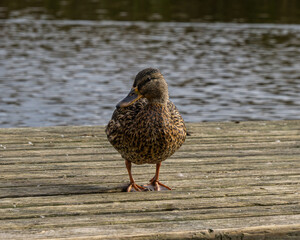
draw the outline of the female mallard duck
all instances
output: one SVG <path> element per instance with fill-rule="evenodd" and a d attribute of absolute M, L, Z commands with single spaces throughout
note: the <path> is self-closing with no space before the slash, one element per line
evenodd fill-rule
<path fill-rule="evenodd" d="M 106 133 L 109 141 L 125 160 L 126 167 L 128 171 L 130 183 L 126 191 L 141 191 L 154 190 L 158 191 L 163 190 L 172 190 L 169 187 L 159 182 L 159 173 L 161 162 L 165 160 L 181 147 L 186 137 L 186 128 L 183 119 L 174 104 L 169 100 L 167 84 L 163 76 L 158 69 L 148 68 L 138 73 L 136 77 L 132 88 L 127 97 L 126 97 L 118 103 L 110 121 L 106 128 Z M 145 186 L 140 186 L 135 183 L 131 173 L 131 162 L 138 164 L 156 164 L 156 175 L 150 180 L 150 184 Z"/>

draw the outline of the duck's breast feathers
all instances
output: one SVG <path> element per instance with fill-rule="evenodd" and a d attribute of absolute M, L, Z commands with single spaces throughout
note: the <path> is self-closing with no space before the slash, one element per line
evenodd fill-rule
<path fill-rule="evenodd" d="M 116 108 L 106 128 L 106 133 L 109 138 L 115 132 L 121 132 L 124 130 L 129 128 L 136 123 L 140 121 L 147 121 L 144 123 L 152 125 L 151 120 L 153 122 L 152 113 L 147 111 L 148 109 L 146 106 L 148 102 L 146 98 L 142 98 L 137 101 L 133 104 L 127 107 L 123 108 Z M 165 118 L 164 120 L 168 122 L 175 127 L 180 129 L 186 133 L 186 129 L 185 124 L 183 119 L 175 105 L 169 99 L 167 105 L 167 114 L 162 114 Z"/>
<path fill-rule="evenodd" d="M 106 131 L 108 139 L 113 146 L 121 153 L 122 157 L 137 164 L 150 163 L 157 163 L 163 161 L 174 153 L 183 143 L 186 137 L 186 130 L 184 122 L 175 105 L 170 101 L 168 101 L 167 105 L 155 104 L 148 104 L 147 99 L 140 99 L 137 102 L 130 106 L 125 108 L 119 108 L 114 111 L 112 118 L 108 124 Z"/>

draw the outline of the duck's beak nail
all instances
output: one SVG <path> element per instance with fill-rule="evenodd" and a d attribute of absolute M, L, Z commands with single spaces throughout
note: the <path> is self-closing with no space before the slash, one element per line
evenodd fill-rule
<path fill-rule="evenodd" d="M 137 87 L 133 88 L 132 88 L 128 95 L 116 105 L 117 108 L 130 106 L 132 104 L 140 98 L 143 96 L 139 93 L 139 92 L 137 88 Z"/>

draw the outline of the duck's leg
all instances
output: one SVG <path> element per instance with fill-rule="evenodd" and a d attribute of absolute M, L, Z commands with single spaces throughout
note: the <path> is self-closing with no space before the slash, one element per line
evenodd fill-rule
<path fill-rule="evenodd" d="M 171 188 L 165 185 L 160 182 L 159 181 L 159 173 L 161 165 L 161 162 L 156 164 L 156 171 L 155 176 L 151 179 L 149 184 L 148 185 L 144 185 L 144 187 L 151 191 L 156 191 L 171 190 Z"/>
<path fill-rule="evenodd" d="M 147 189 L 143 187 L 136 184 L 133 178 L 131 171 L 131 162 L 127 160 L 125 160 L 125 164 L 129 175 L 130 181 L 129 187 L 128 185 L 126 192 L 127 190 L 127 192 L 142 191 Z"/>

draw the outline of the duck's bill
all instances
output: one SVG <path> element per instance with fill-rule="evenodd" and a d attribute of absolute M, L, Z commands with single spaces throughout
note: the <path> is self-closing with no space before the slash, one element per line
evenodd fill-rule
<path fill-rule="evenodd" d="M 128 95 L 115 106 L 118 108 L 127 107 L 134 103 L 135 102 L 143 96 L 138 92 L 137 87 L 136 88 L 132 88 Z"/>

